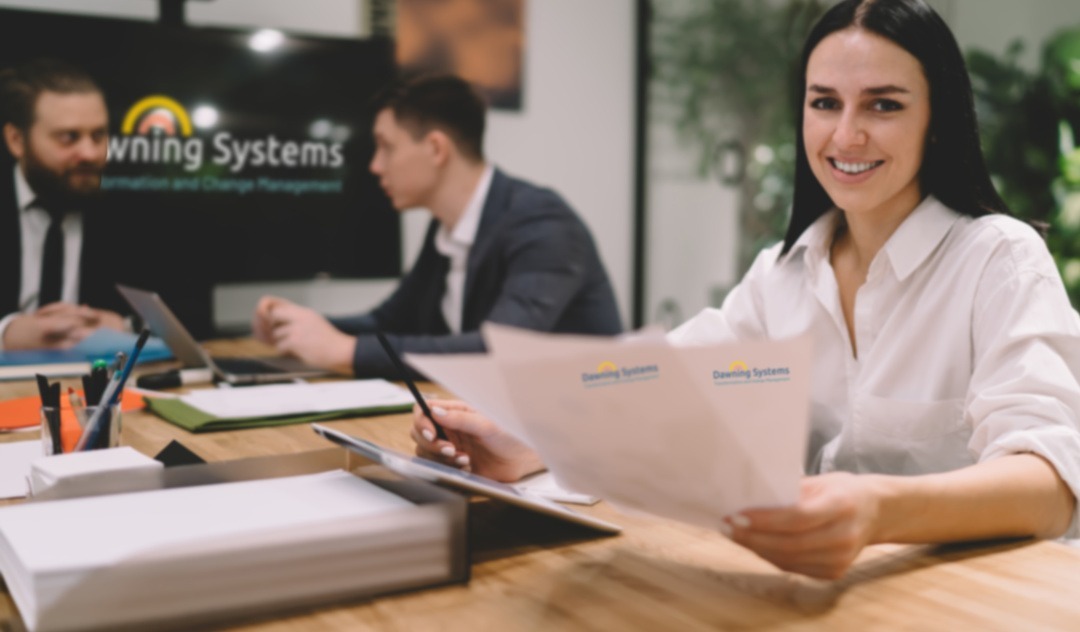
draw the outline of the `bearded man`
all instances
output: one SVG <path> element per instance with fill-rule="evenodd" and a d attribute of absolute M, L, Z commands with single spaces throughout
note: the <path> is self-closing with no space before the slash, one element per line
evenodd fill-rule
<path fill-rule="evenodd" d="M 0 72 L 0 105 L 3 109 L 3 139 L 15 163 L 10 173 L 0 173 L 0 316 L 0 350 L 68 348 L 99 327 L 125 330 L 124 317 L 104 306 L 118 305 L 112 276 L 106 272 L 119 254 L 107 245 L 107 231 L 96 231 L 95 209 L 108 147 L 108 115 L 102 90 L 87 73 L 66 63 L 53 60 L 36 60 Z"/>

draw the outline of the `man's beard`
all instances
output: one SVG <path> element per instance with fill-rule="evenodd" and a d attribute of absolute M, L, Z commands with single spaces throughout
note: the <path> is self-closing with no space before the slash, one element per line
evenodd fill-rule
<path fill-rule="evenodd" d="M 78 210 L 79 206 L 100 193 L 101 175 L 104 167 L 89 161 L 85 161 L 73 167 L 56 172 L 40 162 L 30 146 L 24 155 L 23 168 L 25 178 L 33 190 L 37 200 L 45 207 L 66 210 Z"/>

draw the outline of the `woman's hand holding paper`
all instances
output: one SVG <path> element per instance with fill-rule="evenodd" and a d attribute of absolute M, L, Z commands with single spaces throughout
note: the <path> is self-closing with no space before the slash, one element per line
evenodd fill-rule
<path fill-rule="evenodd" d="M 872 476 L 857 476 L 843 471 L 803 478 L 798 503 L 785 507 L 747 510 L 726 518 L 723 530 L 737 543 L 748 548 L 781 569 L 820 578 L 833 579 L 842 576 L 863 548 L 874 541 L 874 534 L 880 510 L 880 502 L 873 488 Z"/>

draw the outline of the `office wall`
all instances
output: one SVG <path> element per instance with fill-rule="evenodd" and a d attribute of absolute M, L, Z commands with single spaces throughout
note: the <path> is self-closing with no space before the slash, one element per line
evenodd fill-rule
<path fill-rule="evenodd" d="M 939 9 L 952 28 L 962 49 L 977 48 L 999 55 L 1004 53 L 1010 43 L 1020 37 L 1025 43 L 1025 49 L 1019 59 L 1021 66 L 1028 70 L 1035 70 L 1039 67 L 1042 43 L 1062 29 L 1080 26 L 1080 4 L 1075 0 L 938 0 L 935 6 Z"/>
<path fill-rule="evenodd" d="M 694 146 L 676 135 L 670 104 L 654 96 L 651 102 L 647 162 L 648 181 L 645 310 L 645 321 L 671 326 L 720 301 L 730 286 L 739 280 L 736 262 L 739 192 L 718 182 L 712 173 L 700 175 Z M 928 0 L 951 26 L 963 51 L 976 48 L 1000 55 L 1016 37 L 1027 43 L 1019 62 L 1030 71 L 1038 67 L 1042 43 L 1061 29 L 1080 25 L 1080 2 L 1074 0 Z M 655 6 L 685 10 L 706 0 L 653 0 Z M 768 0 L 780 4 L 787 0 Z"/>
<path fill-rule="evenodd" d="M 507 171 L 558 190 L 579 211 L 593 232 L 612 278 L 625 322 L 630 314 L 632 273 L 634 17 L 630 0 L 527 0 L 527 49 L 525 59 L 525 103 L 522 112 L 492 112 L 486 148 L 491 160 Z M 188 21 L 193 24 L 244 27 L 274 27 L 299 33 L 332 36 L 355 36 L 366 31 L 364 0 L 215 0 L 211 2 L 192 1 L 187 4 Z M 246 324 L 255 299 L 264 292 L 275 292 L 311 305 L 327 313 L 346 313 L 364 309 L 380 300 L 396 284 L 394 279 L 378 281 L 319 280 L 315 282 L 227 286 L 215 291 L 215 320 L 228 327 Z M 0 0 L 0 6 L 155 20 L 158 3 L 151 0 Z M 403 258 L 406 269 L 416 256 L 429 216 L 422 212 L 409 212 L 403 218 Z"/>

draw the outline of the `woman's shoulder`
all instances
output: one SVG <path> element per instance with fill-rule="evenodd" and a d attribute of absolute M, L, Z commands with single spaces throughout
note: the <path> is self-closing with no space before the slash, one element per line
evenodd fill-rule
<path fill-rule="evenodd" d="M 954 238 L 954 245 L 962 250 L 966 250 L 973 256 L 994 260 L 1018 270 L 1034 270 L 1047 274 L 1057 274 L 1055 264 L 1042 235 L 1031 225 L 1014 217 L 999 213 L 995 213 L 973 218 L 966 218 L 961 222 Z"/>
<path fill-rule="evenodd" d="M 1015 217 L 1001 213 L 992 213 L 971 219 L 971 229 L 974 235 L 990 240 L 1021 243 L 1029 242 L 1044 243 L 1043 237 L 1039 233 L 1032 225 Z"/>

